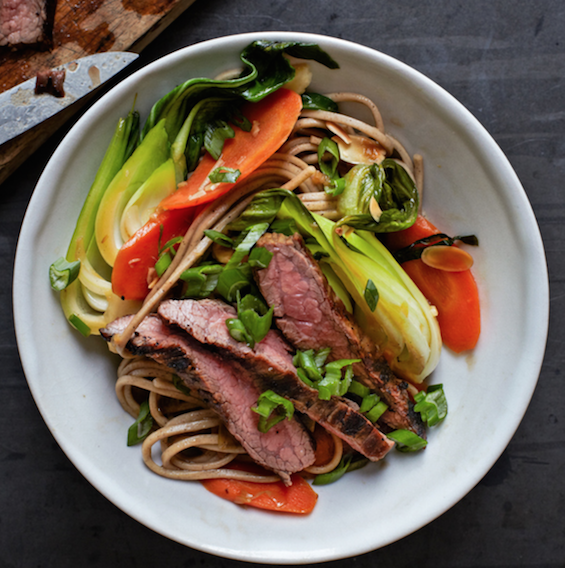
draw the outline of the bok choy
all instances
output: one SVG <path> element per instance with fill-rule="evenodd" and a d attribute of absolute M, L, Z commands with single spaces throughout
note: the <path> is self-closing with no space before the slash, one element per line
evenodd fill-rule
<path fill-rule="evenodd" d="M 279 218 L 292 219 L 303 236 L 314 239 L 325 255 L 324 259 L 335 273 L 354 302 L 354 315 L 362 327 L 382 350 L 392 369 L 402 377 L 418 383 L 431 373 L 438 363 L 441 349 L 441 338 L 435 314 L 425 298 L 388 251 L 372 233 L 343 226 L 308 211 L 296 195 L 284 189 L 273 189 L 262 192 L 256 198 L 265 202 L 268 197 L 286 196 L 279 211 Z"/>

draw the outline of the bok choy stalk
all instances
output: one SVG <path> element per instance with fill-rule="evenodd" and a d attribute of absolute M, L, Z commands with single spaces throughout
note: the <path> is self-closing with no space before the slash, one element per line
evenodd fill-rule
<path fill-rule="evenodd" d="M 327 256 L 323 261 L 328 262 L 355 303 L 355 317 L 362 327 L 382 350 L 390 366 L 399 376 L 418 383 L 424 380 L 438 364 L 441 347 L 441 338 L 436 318 L 429 303 L 387 250 L 373 234 L 344 227 L 339 227 L 336 223 L 308 211 L 296 195 L 283 189 L 274 189 L 260 193 L 261 197 L 286 195 L 278 217 L 292 218 L 303 235 L 314 238 Z"/>
<path fill-rule="evenodd" d="M 98 333 L 99 329 L 114 319 L 131 311 L 132 306 L 131 302 L 124 302 L 112 292 L 110 280 L 110 269 L 100 256 L 95 237 L 95 218 L 102 199 L 109 185 L 133 152 L 139 136 L 139 114 L 131 111 L 125 119 L 120 119 L 108 148 L 105 154 L 81 211 L 67 251 L 66 260 L 70 263 L 80 261 L 79 277 L 61 291 L 61 302 L 64 313 L 70 323 L 86 336 L 92 333 Z"/>
<path fill-rule="evenodd" d="M 245 121 L 238 117 L 237 106 L 244 101 L 257 102 L 278 89 L 295 77 L 295 69 L 284 55 L 289 55 L 297 58 L 314 60 L 332 69 L 338 68 L 338 64 L 325 52 L 316 45 L 297 42 L 284 42 L 256 41 L 246 47 L 239 56 L 245 68 L 239 77 L 225 80 L 202 78 L 191 79 L 181 84 L 155 103 L 141 133 L 143 139 L 163 118 L 173 151 L 173 156 L 177 173 L 177 183 L 186 179 L 188 164 L 193 164 L 195 160 L 186 158 L 197 154 L 201 147 L 204 133 L 208 130 L 210 124 L 219 118 L 225 119 L 227 113 L 231 121 L 246 129 Z"/>

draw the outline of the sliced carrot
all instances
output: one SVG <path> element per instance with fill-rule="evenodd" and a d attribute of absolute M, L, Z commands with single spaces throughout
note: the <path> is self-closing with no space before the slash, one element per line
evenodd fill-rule
<path fill-rule="evenodd" d="M 443 343 L 451 350 L 458 353 L 469 350 L 474 348 L 479 338 L 481 326 L 479 293 L 474 277 L 469 269 L 455 272 L 442 270 L 426 265 L 420 258 L 403 263 L 402 266 L 430 303 L 438 309 L 438 322 L 440 327 Z M 416 223 L 408 229 L 394 233 L 386 234 L 386 244 L 391 250 L 396 251 L 409 245 L 418 240 L 440 233 L 436 227 L 422 216 L 418 216 Z"/>
<path fill-rule="evenodd" d="M 197 211 L 195 208 L 186 210 L 160 211 L 154 214 L 145 225 L 138 230 L 120 249 L 116 258 L 112 272 L 112 288 L 115 294 L 127 300 L 143 300 L 149 292 L 148 281 L 149 272 L 154 267 L 159 255 L 159 248 L 173 238 L 184 234 L 190 226 Z"/>
<path fill-rule="evenodd" d="M 292 485 L 286 487 L 283 482 L 260 483 L 229 479 L 213 479 L 201 481 L 205 488 L 216 495 L 239 505 L 245 505 L 272 511 L 299 514 L 307 514 L 311 513 L 316 503 L 318 496 L 309 484 L 298 473 L 291 476 Z M 249 464 L 230 464 L 230 468 L 251 471 L 259 471 Z"/>
<path fill-rule="evenodd" d="M 175 209 L 189 207 L 211 201 L 222 195 L 234 186 L 234 183 L 213 183 L 208 179 L 209 173 L 220 167 L 240 170 L 239 182 L 249 175 L 279 149 L 289 136 L 302 108 L 302 101 L 300 95 L 283 87 L 256 103 L 245 103 L 241 109 L 242 114 L 253 124 L 249 132 L 236 128 L 234 138 L 226 140 L 220 158 L 216 161 L 207 153 L 187 181 L 179 184 L 177 191 L 163 200 L 160 205 L 163 209 Z"/>
<path fill-rule="evenodd" d="M 440 232 L 434 225 L 421 215 L 418 216 L 414 224 L 410 227 L 401 231 L 383 234 L 386 246 L 390 250 L 394 252 L 410 245 L 416 241 L 429 237 Z"/>

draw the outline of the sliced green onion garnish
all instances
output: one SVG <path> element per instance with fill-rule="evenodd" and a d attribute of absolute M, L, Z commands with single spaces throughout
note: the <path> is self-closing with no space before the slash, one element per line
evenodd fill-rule
<path fill-rule="evenodd" d="M 254 268 L 262 269 L 267 268 L 272 258 L 273 254 L 264 247 L 259 247 L 255 246 L 251 251 L 249 255 L 248 261 L 250 266 Z"/>
<path fill-rule="evenodd" d="M 84 322 L 75 314 L 71 314 L 68 319 L 69 323 L 79 331 L 84 337 L 88 337 L 91 333 L 90 327 Z"/>
<path fill-rule="evenodd" d="M 177 375 L 173 375 L 173 384 L 175 388 L 184 394 L 189 395 L 187 396 L 192 396 L 192 394 L 190 390 L 186 385 L 182 379 Z"/>
<path fill-rule="evenodd" d="M 411 452 L 421 450 L 427 446 L 427 441 L 420 437 L 410 430 L 400 429 L 401 430 L 396 430 L 388 434 L 387 437 L 397 443 L 397 449 L 402 452 Z"/>
<path fill-rule="evenodd" d="M 226 325 L 230 334 L 232 338 L 239 342 L 245 343 L 252 349 L 255 344 L 253 337 L 249 334 L 245 326 L 242 321 L 237 318 L 231 318 L 226 320 Z"/>
<path fill-rule="evenodd" d="M 366 397 L 370 393 L 370 389 L 353 379 L 349 387 L 349 392 L 362 398 Z"/>
<path fill-rule="evenodd" d="M 336 176 L 337 168 L 340 158 L 339 148 L 336 142 L 326 137 L 320 143 L 318 147 L 318 163 L 321 171 L 331 179 L 333 180 Z M 325 159 L 328 154 L 330 155 L 330 160 Z"/>
<path fill-rule="evenodd" d="M 338 465 L 335 469 L 329 472 L 322 474 L 316 476 L 313 481 L 313 485 L 325 485 L 333 483 L 340 479 L 347 471 L 352 459 L 352 455 L 343 456 Z"/>
<path fill-rule="evenodd" d="M 128 430 L 127 439 L 127 445 L 132 446 L 142 442 L 149 434 L 153 425 L 153 419 L 150 413 L 149 404 L 147 400 L 141 403 L 137 420 L 132 424 Z"/>
<path fill-rule="evenodd" d="M 442 384 L 428 386 L 427 392 L 422 391 L 416 394 L 414 398 L 416 402 L 414 410 L 420 413 L 423 421 L 430 427 L 435 425 L 445 418 L 448 412 L 447 403 Z"/>
<path fill-rule="evenodd" d="M 172 262 L 172 258 L 170 252 L 164 252 L 158 259 L 155 265 L 155 271 L 160 278 L 165 272 Z"/>
<path fill-rule="evenodd" d="M 78 277 L 80 270 L 80 260 L 69 262 L 63 257 L 61 257 L 51 264 L 49 268 L 49 272 L 50 284 L 53 290 L 58 291 L 62 291 L 74 281 Z"/>
<path fill-rule="evenodd" d="M 226 265 L 226 269 L 235 268 L 247 255 L 262 235 L 266 232 L 269 227 L 269 223 L 260 223 L 251 226 L 240 235 L 241 240 L 237 245 L 234 253 Z"/>
<path fill-rule="evenodd" d="M 260 395 L 257 401 L 257 406 L 251 408 L 251 410 L 259 414 L 260 418 L 258 427 L 259 431 L 265 433 L 276 424 L 286 418 L 291 420 L 294 413 L 294 407 L 292 403 L 283 397 L 275 393 L 271 390 L 267 390 Z"/>
<path fill-rule="evenodd" d="M 234 243 L 233 239 L 222 233 L 218 231 L 209 229 L 204 231 L 204 235 L 212 240 L 216 244 L 226 247 L 232 248 L 234 247 Z"/>
<path fill-rule="evenodd" d="M 365 415 L 369 421 L 375 424 L 382 415 L 389 407 L 382 401 L 380 401 L 370 409 Z"/>
<path fill-rule="evenodd" d="M 317 475 L 313 481 L 313 485 L 325 485 L 333 483 L 341 478 L 346 473 L 360 469 L 369 463 L 369 460 L 365 458 L 361 458 L 353 460 L 351 455 L 345 455 L 341 460 L 337 467 L 330 472 L 323 474 Z"/>
<path fill-rule="evenodd" d="M 219 277 L 217 285 L 217 292 L 223 296 L 229 303 L 236 301 L 236 296 L 238 291 L 241 291 L 251 284 L 250 275 L 246 274 L 242 267 L 237 268 L 224 269 Z"/>
<path fill-rule="evenodd" d="M 362 400 L 360 407 L 360 412 L 365 413 L 369 411 L 380 401 L 380 397 L 376 393 L 372 393 L 365 396 Z"/>
<path fill-rule="evenodd" d="M 241 174 L 240 170 L 231 168 L 223 167 L 218 167 L 212 171 L 209 175 L 209 180 L 213 183 L 235 183 Z"/>

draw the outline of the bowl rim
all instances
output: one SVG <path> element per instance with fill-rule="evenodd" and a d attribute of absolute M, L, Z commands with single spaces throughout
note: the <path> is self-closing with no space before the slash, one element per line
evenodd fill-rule
<path fill-rule="evenodd" d="M 60 170 L 59 160 L 85 126 L 93 123 L 106 104 L 118 98 L 141 78 L 149 77 L 164 64 L 173 65 L 177 62 L 209 49 L 221 49 L 236 42 L 244 44 L 259 39 L 286 41 L 292 40 L 318 43 L 328 49 L 330 45 L 372 58 L 395 72 L 400 72 L 419 84 L 427 87 L 440 99 L 448 101 L 459 122 L 473 135 L 489 140 L 490 150 L 496 152 L 496 158 L 500 162 L 506 182 L 517 188 L 517 207 L 520 215 L 529 217 L 537 229 L 537 234 L 530 234 L 532 250 L 538 260 L 536 270 L 546 284 L 538 289 L 541 309 L 538 315 L 538 333 L 532 353 L 530 372 L 537 377 L 522 394 L 523 409 L 515 416 L 515 422 L 506 426 L 507 441 L 490 452 L 489 467 L 484 467 L 468 480 L 465 488 L 456 492 L 456 496 L 435 510 L 423 525 L 415 523 L 404 531 L 399 531 L 377 547 L 384 546 L 405 537 L 433 520 L 452 507 L 480 481 L 504 451 L 522 420 L 535 388 L 543 360 L 548 331 L 549 317 L 549 285 L 541 235 L 530 203 L 518 177 L 504 154 L 490 134 L 466 108 L 442 87 L 415 69 L 397 59 L 377 50 L 351 41 L 324 35 L 298 32 L 281 32 L 271 31 L 235 34 L 207 40 L 180 49 L 164 56 L 141 68 L 119 83 L 89 108 L 67 134 L 51 158 L 37 184 L 37 189 Z M 154 522 L 148 522 L 128 507 L 124 507 L 120 499 L 85 471 L 80 459 L 70 453 L 62 436 L 54 427 L 49 416 L 43 410 L 41 400 L 33 382 L 28 380 L 31 392 L 43 418 L 59 445 L 84 477 L 108 499 L 129 515 L 153 530 L 171 539 L 196 549 L 228 558 L 257 562 L 295 564 L 304 563 L 304 558 L 298 558 L 290 553 L 284 557 L 222 549 L 195 542 L 182 541 L 164 531 Z M 23 368 L 27 378 L 34 371 L 29 359 L 34 355 L 29 350 L 25 320 L 27 314 L 22 308 L 22 300 L 19 289 L 26 268 L 24 243 L 29 230 L 29 219 L 34 213 L 34 207 L 39 198 L 34 191 L 24 218 L 16 252 L 13 293 L 14 325 Z M 343 555 L 336 555 L 333 551 L 320 550 L 312 554 L 307 562 L 320 562 L 349 557 L 376 549 L 368 542 L 364 549 L 346 550 Z"/>

